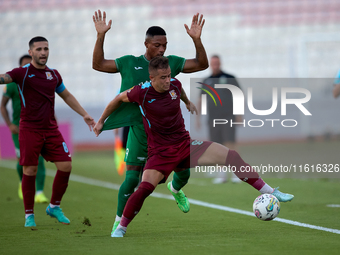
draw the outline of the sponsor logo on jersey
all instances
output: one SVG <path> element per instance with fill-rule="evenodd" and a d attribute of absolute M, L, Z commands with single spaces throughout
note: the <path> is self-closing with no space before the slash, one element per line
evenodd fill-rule
<path fill-rule="evenodd" d="M 134 67 L 136 71 L 137 70 L 144 69 L 141 67 Z"/>
<path fill-rule="evenodd" d="M 52 80 L 53 78 L 52 74 L 50 73 L 52 72 L 46 72 L 46 76 L 48 80 Z"/>
<path fill-rule="evenodd" d="M 148 101 L 148 103 L 151 103 L 157 99 L 150 99 L 152 100 Z"/>
<path fill-rule="evenodd" d="M 27 76 L 29 77 L 30 78 L 31 78 L 35 76 L 36 75 L 32 74 Z"/>
<path fill-rule="evenodd" d="M 175 90 L 171 90 L 170 92 L 169 90 L 169 93 L 172 99 L 173 100 L 177 98 L 177 94 L 176 94 Z"/>

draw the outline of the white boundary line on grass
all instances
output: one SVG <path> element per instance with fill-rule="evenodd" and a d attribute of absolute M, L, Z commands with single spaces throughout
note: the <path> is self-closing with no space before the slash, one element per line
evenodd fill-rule
<path fill-rule="evenodd" d="M 70 179 L 72 181 L 95 186 L 102 187 L 115 190 L 119 190 L 120 185 L 104 181 L 97 180 L 81 176 L 75 174 L 71 174 Z M 189 199 L 190 204 L 192 204 L 214 209 L 235 213 L 255 217 L 255 215 L 251 212 L 220 205 L 214 204 L 193 199 Z M 275 218 L 274 221 L 276 221 L 296 226 L 308 228 L 338 234 L 340 234 L 340 230 L 323 227 L 294 221 L 280 218 Z M 153 197 L 161 198 L 170 200 L 174 200 L 173 195 L 167 195 L 155 192 L 150 195 Z M 7 161 L 0 161 L 0 166 L 2 166 L 11 169 L 15 169 L 14 166 Z M 56 170 L 46 169 L 46 175 L 54 177 L 56 172 Z"/>
<path fill-rule="evenodd" d="M 327 207 L 334 207 L 332 208 L 340 207 L 340 204 L 328 204 Z"/>

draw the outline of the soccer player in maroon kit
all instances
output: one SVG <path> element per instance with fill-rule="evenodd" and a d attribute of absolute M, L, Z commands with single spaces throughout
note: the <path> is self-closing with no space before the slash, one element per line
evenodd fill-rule
<path fill-rule="evenodd" d="M 5 84 L 13 82 L 17 82 L 21 101 L 21 111 L 19 128 L 20 156 L 20 165 L 23 165 L 23 170 L 22 187 L 25 212 L 25 227 L 36 227 L 33 208 L 34 206 L 35 184 L 39 153 L 43 156 L 45 160 L 54 162 L 58 170 L 54 179 L 52 190 L 52 195 L 49 206 L 46 209 L 46 213 L 60 222 L 64 224 L 70 224 L 69 219 L 65 217 L 60 207 L 60 203 L 68 185 L 69 178 L 72 167 L 71 162 L 71 155 L 63 138 L 58 129 L 54 111 L 55 92 L 76 112 L 82 116 L 89 128 L 94 127 L 95 123 L 93 119 L 83 108 L 72 94 L 66 89 L 59 72 L 46 66 L 49 54 L 49 47 L 47 39 L 39 36 L 31 39 L 29 43 L 29 53 L 32 57 L 31 63 L 0 75 L 0 84 Z"/>
<path fill-rule="evenodd" d="M 194 167 L 198 165 L 217 165 L 232 166 L 236 167 L 236 173 L 237 177 L 251 185 L 262 193 L 270 193 L 276 196 L 280 201 L 284 202 L 292 200 L 294 196 L 272 188 L 261 179 L 256 171 L 248 172 L 243 172 L 241 167 L 252 167 L 245 163 L 237 152 L 215 142 L 192 140 L 188 132 L 185 127 L 180 107 L 180 99 L 185 103 L 188 110 L 192 113 L 197 112 L 196 108 L 187 97 L 181 83 L 177 79 L 171 78 L 171 71 L 168 63 L 168 59 L 164 57 L 156 57 L 150 61 L 149 68 L 150 78 L 151 82 L 147 82 L 141 85 L 136 86 L 120 94 L 108 104 L 94 129 L 95 134 L 98 136 L 105 120 L 111 113 L 117 109 L 122 102 L 137 102 L 143 116 L 143 121 L 148 140 L 148 159 L 144 169 L 142 180 L 136 192 L 133 193 L 126 204 L 121 222 L 111 237 L 123 237 L 129 224 L 140 210 L 144 201 L 153 191 L 158 184 L 164 182 L 174 169 L 180 171 L 189 167 Z"/>

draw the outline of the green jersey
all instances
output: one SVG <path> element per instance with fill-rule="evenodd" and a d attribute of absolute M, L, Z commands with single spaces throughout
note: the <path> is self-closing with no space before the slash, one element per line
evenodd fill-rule
<path fill-rule="evenodd" d="M 8 84 L 4 87 L 4 90 L 3 95 L 6 97 L 10 98 L 12 101 L 12 107 L 13 111 L 12 118 L 12 123 L 18 126 L 19 126 L 20 116 L 21 110 L 21 106 L 20 97 L 16 83 L 13 82 Z"/>
<path fill-rule="evenodd" d="M 131 55 L 127 55 L 116 59 L 115 61 L 117 68 L 121 75 L 122 79 L 121 85 L 120 92 L 127 90 L 134 86 L 149 80 L 149 74 L 148 70 L 149 62 L 144 55 L 137 57 Z M 128 103 L 124 103 L 114 112 L 113 112 L 105 122 L 103 128 L 105 130 L 113 129 L 125 126 L 131 126 L 141 124 L 143 123 L 142 118 L 139 107 L 135 104 Z M 185 62 L 184 58 L 172 55 L 166 56 L 169 60 L 169 65 L 171 69 L 171 77 L 174 77 L 180 73 L 183 69 Z"/>

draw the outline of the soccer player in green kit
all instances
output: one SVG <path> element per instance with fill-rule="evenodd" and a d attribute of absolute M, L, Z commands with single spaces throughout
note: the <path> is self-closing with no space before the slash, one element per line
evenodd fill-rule
<path fill-rule="evenodd" d="M 12 138 L 15 146 L 16 155 L 18 159 L 17 165 L 16 167 L 20 180 L 18 192 L 19 199 L 23 199 L 21 183 L 23 172 L 23 166 L 19 165 L 20 151 L 19 142 L 18 138 L 19 134 L 19 124 L 21 108 L 20 98 L 17 86 L 15 82 L 8 84 L 4 87 L 3 94 L 1 102 L 1 113 L 4 119 L 12 134 Z M 49 201 L 43 192 L 45 180 L 45 173 L 46 171 L 43 157 L 39 156 L 37 176 L 36 179 L 36 186 L 35 203 L 48 203 Z M 31 62 L 32 58 L 30 55 L 23 55 L 19 60 L 19 65 L 23 66 Z M 13 109 L 12 117 L 12 121 L 10 121 L 9 114 L 6 107 L 10 100 L 12 100 L 12 111 Z"/>
<path fill-rule="evenodd" d="M 128 55 L 112 60 L 108 60 L 104 58 L 103 44 L 106 32 L 111 28 L 112 19 L 106 25 L 106 13 L 98 10 L 93 17 L 93 19 L 97 32 L 97 38 L 94 49 L 93 56 L 93 69 L 103 72 L 112 73 L 120 72 L 122 80 L 120 92 L 124 91 L 135 85 L 149 80 L 148 66 L 151 59 L 158 56 L 163 56 L 166 50 L 167 44 L 166 33 L 162 28 L 155 26 L 149 28 L 146 33 L 145 43 L 146 53 L 138 57 Z M 111 114 L 104 126 L 103 130 L 113 129 L 124 126 L 131 126 L 129 133 L 127 145 L 127 151 L 125 159 L 127 166 L 126 177 L 120 188 L 118 196 L 118 205 L 116 218 L 112 229 L 111 236 L 119 224 L 126 202 L 139 182 L 139 176 L 147 157 L 147 140 L 142 120 L 142 116 L 137 105 L 133 104 L 123 103 L 118 110 Z M 205 22 L 202 15 L 197 14 L 193 16 L 190 29 L 185 23 L 185 28 L 188 34 L 192 38 L 196 51 L 196 57 L 192 59 L 186 59 L 173 55 L 167 56 L 171 70 L 171 77 L 174 77 L 181 72 L 186 73 L 191 73 L 203 70 L 209 66 L 207 56 L 201 40 L 202 29 Z M 188 212 L 190 208 L 188 200 L 181 189 L 187 182 L 190 175 L 190 170 L 189 168 L 184 171 L 175 171 L 173 181 L 168 184 L 168 188 L 175 198 L 179 208 L 184 212 Z"/>

